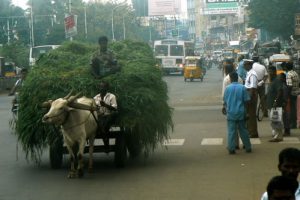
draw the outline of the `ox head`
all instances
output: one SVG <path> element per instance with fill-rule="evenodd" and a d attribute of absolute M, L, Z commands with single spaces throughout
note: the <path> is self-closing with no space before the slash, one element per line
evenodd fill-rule
<path fill-rule="evenodd" d="M 59 98 L 53 101 L 51 100 L 42 103 L 43 108 L 44 107 L 46 107 L 50 108 L 48 112 L 43 116 L 42 121 L 44 123 L 46 123 L 58 125 L 62 125 L 65 121 L 70 110 L 74 109 L 72 108 L 70 108 L 69 105 L 71 103 L 80 96 L 80 93 L 76 94 L 75 96 L 71 96 L 72 90 L 67 96 L 63 98 Z"/>

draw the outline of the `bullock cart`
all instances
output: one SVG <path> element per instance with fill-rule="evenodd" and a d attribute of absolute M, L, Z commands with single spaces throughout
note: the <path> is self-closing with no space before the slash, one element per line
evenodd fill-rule
<path fill-rule="evenodd" d="M 115 138 L 116 142 L 111 144 L 110 152 L 115 152 L 116 161 L 120 157 L 120 163 L 127 153 L 131 157 L 135 157 L 142 156 L 147 157 L 160 145 L 169 138 L 173 128 L 172 114 L 173 110 L 168 104 L 168 88 L 166 83 L 163 79 L 160 69 L 155 67 L 156 62 L 152 50 L 147 43 L 136 42 L 127 40 L 120 42 L 115 42 L 111 44 L 111 48 L 118 56 L 118 63 L 122 66 L 119 72 L 102 78 L 110 84 L 111 91 L 117 96 L 118 102 L 118 114 L 117 121 L 118 129 L 112 129 L 110 133 L 111 138 Z M 50 99 L 57 99 L 67 94 L 71 89 L 75 93 L 82 92 L 82 96 L 92 97 L 99 93 L 98 87 L 101 80 L 95 79 L 91 75 L 88 64 L 91 56 L 97 47 L 73 41 L 65 43 L 58 48 L 48 53 L 40 59 L 36 66 L 31 69 L 20 92 L 20 104 L 18 112 L 18 117 L 14 131 L 28 161 L 32 161 L 39 164 L 45 149 L 48 151 L 50 145 L 50 156 L 52 167 L 55 168 L 60 167 L 62 163 L 62 158 L 65 152 L 62 133 L 58 129 L 43 123 L 43 116 L 46 114 L 45 109 L 41 109 L 40 104 Z M 104 147 L 96 142 L 95 152 L 100 152 L 104 151 Z M 122 150 L 126 146 L 127 151 Z"/>
<path fill-rule="evenodd" d="M 125 137 L 128 132 L 124 127 L 119 126 L 116 124 L 110 128 L 109 133 L 106 133 L 109 140 L 113 139 L 114 143 L 110 142 L 110 144 L 107 148 L 102 142 L 104 135 L 98 132 L 96 135 L 94 145 L 94 152 L 100 153 L 102 152 L 107 153 L 114 152 L 114 161 L 116 167 L 124 167 L 127 159 L 127 152 L 126 137 Z M 63 154 L 69 154 L 68 150 L 66 146 L 63 142 L 63 138 L 61 138 L 52 144 L 49 149 L 50 164 L 53 169 L 61 168 L 63 158 Z M 94 120 L 97 120 L 93 112 L 98 109 L 95 107 L 86 105 L 74 102 L 72 102 L 69 106 L 76 109 L 84 110 L 88 110 L 93 114 Z M 84 153 L 89 153 L 89 147 L 87 143 L 84 149 Z M 58 132 L 58 129 L 56 128 Z"/>

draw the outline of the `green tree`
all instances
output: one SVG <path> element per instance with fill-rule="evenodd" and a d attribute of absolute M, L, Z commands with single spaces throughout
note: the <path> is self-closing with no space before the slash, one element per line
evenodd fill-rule
<path fill-rule="evenodd" d="M 25 43 L 28 42 L 28 36 L 29 30 L 28 25 L 28 21 L 24 10 L 11 4 L 11 0 L 1 0 L 0 3 L 0 44 L 6 44 L 10 42 L 18 41 L 19 40 Z"/>
<path fill-rule="evenodd" d="M 266 30 L 276 37 L 279 36 L 286 39 L 294 33 L 294 16 L 297 12 L 300 6 L 298 1 L 294 0 L 252 0 L 249 4 L 250 13 L 249 20 L 249 26 Z"/>

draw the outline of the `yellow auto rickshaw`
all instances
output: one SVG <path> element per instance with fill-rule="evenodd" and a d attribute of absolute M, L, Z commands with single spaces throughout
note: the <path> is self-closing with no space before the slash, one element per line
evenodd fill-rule
<path fill-rule="evenodd" d="M 200 79 L 201 83 L 203 81 L 204 73 L 204 71 L 202 67 L 203 63 L 201 63 L 201 60 L 199 56 L 187 56 L 186 58 L 185 56 L 184 71 L 184 81 L 187 81 L 188 79 L 191 81 L 193 81 L 195 79 Z"/>
<path fill-rule="evenodd" d="M 276 74 L 279 75 L 279 74 L 284 73 L 284 71 L 281 65 L 284 62 L 289 62 L 291 61 L 291 57 L 289 55 L 283 54 L 274 54 L 270 57 L 269 61 L 271 65 L 276 67 Z"/>

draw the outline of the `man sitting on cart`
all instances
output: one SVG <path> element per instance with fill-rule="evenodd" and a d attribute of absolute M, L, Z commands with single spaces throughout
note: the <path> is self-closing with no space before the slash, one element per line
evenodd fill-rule
<path fill-rule="evenodd" d="M 98 116 L 98 125 L 100 133 L 103 137 L 104 147 L 105 145 L 106 151 L 109 147 L 109 135 L 108 135 L 110 127 L 114 124 L 116 119 L 117 113 L 117 103 L 116 96 L 113 94 L 109 92 L 109 83 L 104 81 L 101 81 L 99 87 L 100 93 L 95 96 L 94 98 L 95 102 L 98 107 L 98 112 L 97 110 Z"/>

